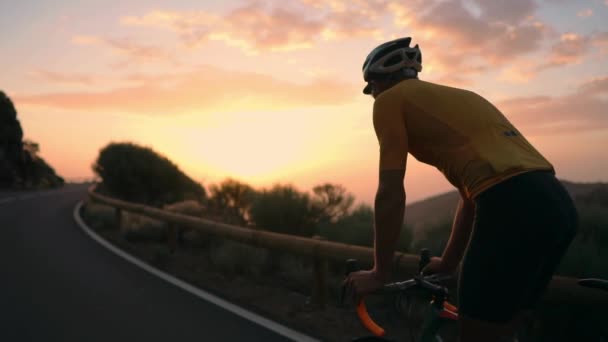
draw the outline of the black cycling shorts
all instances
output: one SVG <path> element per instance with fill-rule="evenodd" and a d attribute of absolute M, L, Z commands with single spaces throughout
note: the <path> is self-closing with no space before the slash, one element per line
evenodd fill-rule
<path fill-rule="evenodd" d="M 518 175 L 504 181 L 486 190 L 475 199 L 475 217 L 472 235 L 463 260 L 458 289 L 459 313 L 465 317 L 497 323 L 506 323 L 522 310 L 533 309 L 539 300 L 577 231 L 578 214 L 568 193 L 552 172 L 542 171 L 534 171 Z"/>

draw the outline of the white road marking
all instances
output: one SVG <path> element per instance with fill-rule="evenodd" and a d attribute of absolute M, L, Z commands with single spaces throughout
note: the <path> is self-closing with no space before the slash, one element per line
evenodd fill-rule
<path fill-rule="evenodd" d="M 90 228 L 86 225 L 80 216 L 80 212 L 83 202 L 81 201 L 76 206 L 74 210 L 74 219 L 84 232 L 97 242 L 115 254 L 154 275 L 204 300 L 212 303 L 245 319 L 262 326 L 278 334 L 293 340 L 305 342 L 317 342 L 318 340 L 304 334 L 291 329 L 238 306 L 207 292 L 147 264 L 116 247 L 98 235 Z"/>

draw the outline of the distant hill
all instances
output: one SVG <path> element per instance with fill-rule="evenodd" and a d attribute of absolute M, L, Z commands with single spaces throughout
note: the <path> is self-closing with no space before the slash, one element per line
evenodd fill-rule
<path fill-rule="evenodd" d="M 459 193 L 456 191 L 452 191 L 442 194 L 433 196 L 423 200 L 415 202 L 406 206 L 405 215 L 405 224 L 416 228 L 437 223 L 442 222 L 453 217 L 459 198 Z"/>
<path fill-rule="evenodd" d="M 459 193 L 456 191 L 451 191 L 422 200 L 411 204 L 406 207 L 405 216 L 405 223 L 416 230 L 424 227 L 443 222 L 447 220 L 451 221 L 455 212 L 459 198 Z M 601 193 L 608 193 L 608 183 L 578 183 L 562 180 L 562 183 L 573 198 L 575 202 L 584 201 L 596 194 Z"/>

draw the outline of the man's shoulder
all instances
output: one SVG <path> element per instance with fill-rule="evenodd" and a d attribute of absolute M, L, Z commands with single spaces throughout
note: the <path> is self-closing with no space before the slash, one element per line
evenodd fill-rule
<path fill-rule="evenodd" d="M 404 98 L 403 92 L 398 89 L 398 85 L 386 90 L 376 97 L 374 101 L 374 111 L 380 111 L 378 110 L 385 111 L 391 109 L 399 108 Z"/>
<path fill-rule="evenodd" d="M 379 100 L 383 95 L 386 97 L 399 97 L 420 96 L 420 94 L 431 90 L 434 94 L 445 92 L 455 91 L 468 92 L 468 90 L 449 86 L 424 80 L 417 79 L 408 79 L 400 82 L 380 95 L 378 98 Z"/>
<path fill-rule="evenodd" d="M 450 91 L 474 93 L 471 90 L 464 88 L 451 85 L 444 84 L 438 83 L 422 80 L 417 80 L 420 81 L 411 85 L 413 86 L 430 88 L 434 88 L 438 91 Z"/>

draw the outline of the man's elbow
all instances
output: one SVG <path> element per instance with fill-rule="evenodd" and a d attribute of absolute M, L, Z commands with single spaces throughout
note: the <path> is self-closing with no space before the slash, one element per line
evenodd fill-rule
<path fill-rule="evenodd" d="M 461 197 L 459 205 L 459 209 L 460 211 L 468 213 L 472 215 L 474 213 L 475 209 L 475 202 L 469 198 L 467 197 Z"/>

